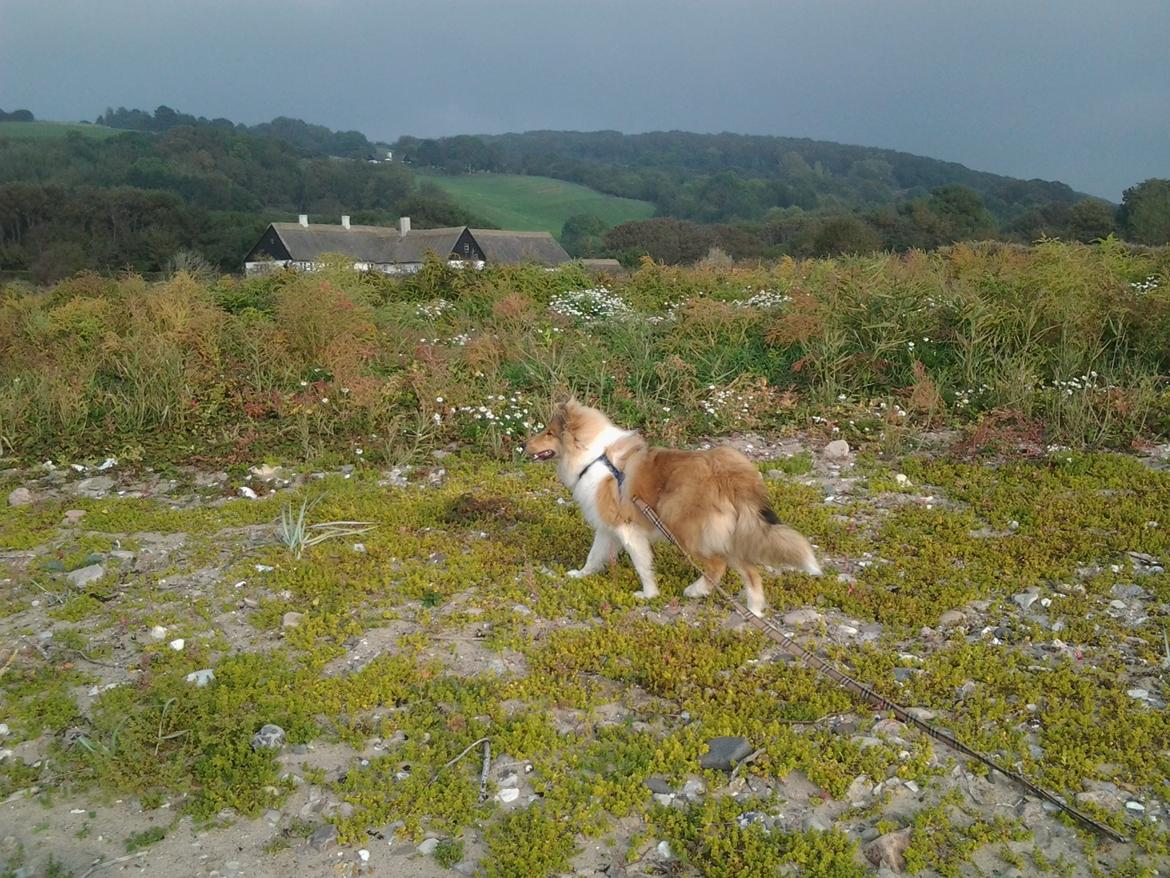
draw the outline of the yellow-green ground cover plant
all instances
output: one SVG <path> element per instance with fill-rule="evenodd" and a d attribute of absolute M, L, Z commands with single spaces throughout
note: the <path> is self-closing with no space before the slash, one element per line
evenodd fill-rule
<path fill-rule="evenodd" d="M 922 875 L 1165 873 L 1170 730 L 1164 683 L 1170 550 L 1170 473 L 1160 452 L 1170 428 L 1170 257 L 1108 241 L 1095 245 L 959 246 L 938 252 L 707 270 L 644 265 L 627 277 L 594 279 L 578 269 L 457 272 L 435 261 L 405 280 L 354 274 L 338 263 L 316 273 L 213 280 L 77 277 L 45 290 L 6 286 L 0 294 L 0 420 L 5 492 L 28 486 L 35 502 L 0 509 L 0 595 L 1 800 L 39 802 L 51 827 L 57 801 L 98 812 L 132 803 L 135 816 L 103 856 L 150 855 L 178 842 L 183 822 L 230 835 L 235 822 L 278 813 L 256 856 L 287 865 L 321 824 L 333 825 L 345 850 L 437 839 L 435 869 L 466 865 L 486 876 L 553 876 L 608 863 L 634 874 L 859 876 L 873 873 L 873 838 L 908 828 L 903 868 Z M 827 563 L 825 578 L 787 574 L 768 580 L 773 618 L 853 674 L 1130 835 L 1120 846 L 1034 808 L 1016 790 L 793 663 L 717 603 L 682 598 L 693 573 L 674 552 L 657 550 L 662 596 L 642 605 L 628 564 L 576 583 L 563 575 L 587 550 L 591 534 L 552 473 L 515 453 L 557 395 L 571 390 L 664 443 L 735 442 L 757 458 L 778 514 L 810 537 Z M 302 509 L 309 524 L 359 521 L 372 529 L 290 549 L 277 530 Z M 46 853 L 26 826 L 0 854 L 2 868 L 61 869 L 62 847 Z M 699 767 L 712 737 L 744 736 L 756 752 L 732 773 Z M 819 450 L 836 437 L 855 446 L 848 465 L 828 465 Z M 283 750 L 253 747 L 252 735 L 271 722 L 285 730 Z M 105 575 L 78 588 L 69 577 L 97 563 Z M 312 763 L 324 751 L 342 753 L 339 766 Z M 328 808 L 304 812 L 311 789 Z M 481 739 L 494 759 L 481 779 Z"/>

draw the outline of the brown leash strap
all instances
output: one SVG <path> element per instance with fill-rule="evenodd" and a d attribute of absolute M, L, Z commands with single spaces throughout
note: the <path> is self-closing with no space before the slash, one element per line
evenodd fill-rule
<path fill-rule="evenodd" d="M 879 709 L 890 711 L 902 722 L 917 728 L 929 736 L 999 772 L 1034 795 L 1051 803 L 1079 822 L 1118 842 L 1129 842 L 1127 837 L 1069 805 L 1054 794 L 1036 785 L 1021 775 L 998 764 L 990 758 L 967 746 L 946 732 L 918 718 L 902 707 L 892 702 L 803 647 L 785 634 L 773 623 L 751 612 L 723 587 L 708 580 L 714 591 L 748 622 L 753 625 L 793 656 L 809 665 L 848 691 Z M 706 578 L 706 574 L 674 536 L 652 507 L 635 495 L 631 500 L 639 510 L 670 542 L 679 549 L 690 563 Z"/>

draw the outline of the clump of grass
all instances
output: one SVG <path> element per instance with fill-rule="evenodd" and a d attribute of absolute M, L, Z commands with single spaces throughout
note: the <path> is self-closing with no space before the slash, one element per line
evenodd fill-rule
<path fill-rule="evenodd" d="M 282 508 L 277 530 L 277 539 L 299 560 L 305 549 L 331 539 L 359 536 L 368 532 L 373 528 L 372 522 L 356 521 L 335 521 L 313 524 L 307 524 L 307 514 L 321 498 L 320 496 L 312 500 L 304 499 L 295 514 L 290 504 Z"/>
<path fill-rule="evenodd" d="M 450 868 L 461 862 L 464 857 L 464 844 L 462 840 L 449 838 L 440 840 L 434 851 L 434 857 L 438 864 L 446 868 Z"/>
<path fill-rule="evenodd" d="M 166 835 L 166 829 L 160 826 L 155 826 L 148 829 L 132 834 L 125 839 L 125 846 L 128 853 L 134 853 L 144 849 L 157 842 L 162 840 Z"/>

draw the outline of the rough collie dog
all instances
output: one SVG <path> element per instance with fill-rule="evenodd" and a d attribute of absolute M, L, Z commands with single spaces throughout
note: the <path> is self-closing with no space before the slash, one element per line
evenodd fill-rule
<path fill-rule="evenodd" d="M 745 456 L 731 448 L 691 451 L 649 447 L 640 435 L 614 425 L 604 414 L 571 398 L 556 407 L 545 430 L 527 441 L 525 451 L 538 461 L 556 460 L 560 480 L 570 491 L 596 535 L 584 566 L 567 574 L 575 579 L 593 574 L 615 559 L 619 546 L 629 554 L 643 587 L 635 595 L 648 600 L 658 594 L 652 563 L 651 542 L 661 537 L 653 524 L 635 508 L 631 498 L 638 496 L 653 508 L 689 554 L 702 566 L 705 573 L 684 591 L 688 597 L 707 596 L 729 566 L 737 571 L 744 583 L 747 607 L 758 616 L 764 611 L 765 599 L 759 566 L 788 567 L 818 576 L 822 572 L 808 541 L 795 530 L 780 523 L 771 507 L 759 472 Z"/>

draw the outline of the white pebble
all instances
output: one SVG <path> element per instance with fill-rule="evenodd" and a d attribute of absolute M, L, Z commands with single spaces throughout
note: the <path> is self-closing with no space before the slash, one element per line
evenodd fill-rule
<path fill-rule="evenodd" d="M 157 625 L 151 629 L 150 634 L 151 638 L 155 640 L 160 641 L 166 637 L 168 630 L 165 626 Z"/>
<path fill-rule="evenodd" d="M 173 640 L 169 643 L 170 648 L 176 651 L 182 651 L 185 646 L 185 640 L 182 638 L 178 638 Z"/>

